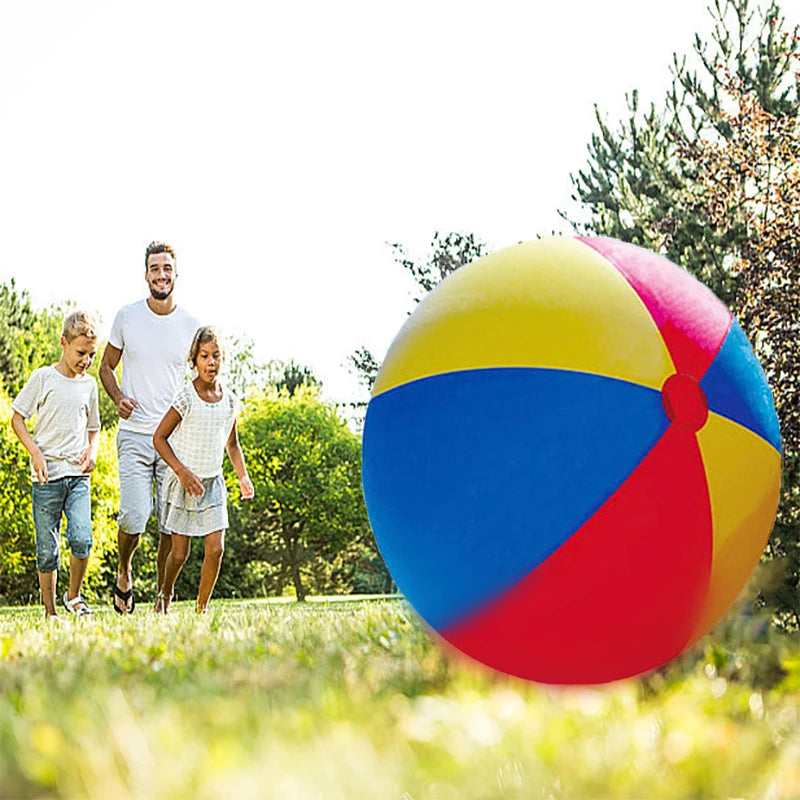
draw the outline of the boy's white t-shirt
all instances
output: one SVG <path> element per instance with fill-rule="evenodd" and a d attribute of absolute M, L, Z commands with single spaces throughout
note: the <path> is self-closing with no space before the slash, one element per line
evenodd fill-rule
<path fill-rule="evenodd" d="M 170 406 L 172 398 L 185 381 L 188 373 L 188 355 L 193 337 L 199 325 L 199 320 L 178 306 L 168 315 L 159 315 L 152 311 L 145 299 L 122 307 L 115 317 L 108 339 L 108 343 L 122 351 L 122 371 L 121 390 L 124 396 L 134 399 L 138 405 L 127 420 L 120 418 L 119 429 L 152 435 Z"/>
<path fill-rule="evenodd" d="M 49 481 L 69 476 L 79 476 L 84 474 L 79 464 L 81 456 L 88 449 L 88 432 L 100 430 L 97 383 L 94 378 L 85 374 L 79 377 L 69 378 L 60 373 L 55 366 L 45 366 L 33 371 L 22 389 L 12 403 L 12 409 L 16 411 L 26 420 L 36 416 L 32 438 L 44 455 Z M 31 473 L 34 483 L 38 481 L 31 462 Z"/>

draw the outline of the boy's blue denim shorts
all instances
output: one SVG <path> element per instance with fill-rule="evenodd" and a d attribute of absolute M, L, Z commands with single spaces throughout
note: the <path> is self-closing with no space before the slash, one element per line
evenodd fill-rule
<path fill-rule="evenodd" d="M 46 483 L 32 483 L 33 514 L 36 537 L 37 565 L 38 572 L 50 572 L 58 569 L 60 558 L 60 535 L 62 512 L 67 518 L 66 536 L 72 555 L 81 559 L 88 557 L 92 544 L 92 529 L 90 487 L 90 477 L 86 476 L 65 477 Z"/>

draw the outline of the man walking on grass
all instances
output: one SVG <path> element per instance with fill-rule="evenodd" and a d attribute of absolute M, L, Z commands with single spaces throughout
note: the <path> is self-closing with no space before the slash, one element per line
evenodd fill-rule
<path fill-rule="evenodd" d="M 176 304 L 173 292 L 177 275 L 175 251 L 165 242 L 151 242 L 145 252 L 145 278 L 149 291 L 148 298 L 124 306 L 116 315 L 102 359 L 99 374 L 103 387 L 117 407 L 120 418 L 117 440 L 120 488 L 120 510 L 118 520 L 118 573 L 112 599 L 115 610 L 121 614 L 133 612 L 135 605 L 133 589 L 132 560 L 154 506 L 158 520 L 161 502 L 161 487 L 166 465 L 154 448 L 152 436 L 176 393 L 185 382 L 189 349 L 195 332 L 199 325 L 198 320 Z M 171 548 L 171 537 L 160 529 L 157 562 L 158 581 L 157 592 L 161 591 L 166 560 Z M 121 388 L 117 382 L 114 371 L 122 358 Z"/>

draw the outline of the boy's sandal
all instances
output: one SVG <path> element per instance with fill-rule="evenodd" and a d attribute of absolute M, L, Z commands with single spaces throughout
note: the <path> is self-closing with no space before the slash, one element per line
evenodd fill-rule
<path fill-rule="evenodd" d="M 133 613 L 135 606 L 135 600 L 132 588 L 123 592 L 115 582 L 113 590 L 112 603 L 115 611 L 119 614 Z M 123 607 L 118 606 L 116 602 L 116 598 L 120 598 L 123 602 Z M 127 603 L 129 599 L 131 602 L 131 606 L 129 610 L 127 608 Z"/>
<path fill-rule="evenodd" d="M 80 594 L 72 600 L 68 600 L 68 594 L 66 591 L 63 597 L 63 603 L 66 609 L 71 613 L 80 617 L 87 616 L 93 616 L 93 612 L 89 608 L 85 601 Z"/>

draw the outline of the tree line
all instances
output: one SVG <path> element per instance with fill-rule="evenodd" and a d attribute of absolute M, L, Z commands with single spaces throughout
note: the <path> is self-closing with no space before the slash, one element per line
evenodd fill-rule
<path fill-rule="evenodd" d="M 244 401 L 238 432 L 257 491 L 254 501 L 240 502 L 234 474 L 227 461 L 225 475 L 229 488 L 230 529 L 226 543 L 226 553 L 216 591 L 220 597 L 254 597 L 290 593 L 302 600 L 310 593 L 388 592 L 392 585 L 372 535 L 361 491 L 360 442 L 333 405 L 320 399 L 319 384 L 311 370 L 294 362 L 257 364 L 251 342 L 235 341 L 229 354 L 230 384 Z M 34 368 L 57 361 L 60 354 L 59 340 L 65 305 L 37 311 L 26 292 L 18 289 L 13 281 L 0 287 L 0 479 L 4 488 L 0 496 L 0 604 L 36 602 L 38 596 L 28 457 L 10 429 L 11 401 Z M 84 587 L 88 599 L 108 599 L 116 572 L 116 520 L 119 492 L 115 437 L 118 417 L 114 403 L 100 390 L 101 431 L 98 464 L 92 475 L 93 547 Z M 137 560 L 135 591 L 140 598 L 154 597 L 157 536 L 155 520 L 151 518 Z M 176 597 L 191 597 L 199 579 L 200 556 L 188 562 L 176 586 Z M 89 371 L 97 380 L 97 358 Z M 69 557 L 66 547 L 62 555 L 64 568 Z"/>

